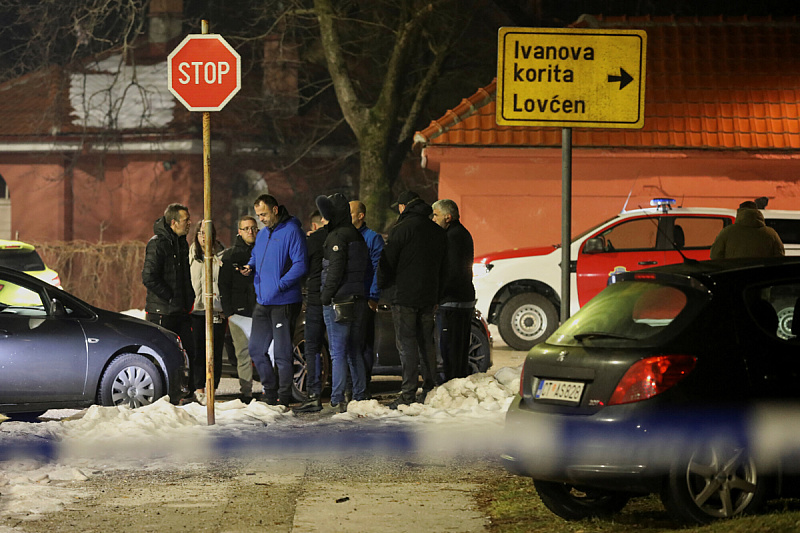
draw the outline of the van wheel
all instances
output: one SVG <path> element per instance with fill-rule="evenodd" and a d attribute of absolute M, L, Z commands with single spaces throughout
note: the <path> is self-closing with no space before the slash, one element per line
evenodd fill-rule
<path fill-rule="evenodd" d="M 558 325 L 558 313 L 555 307 L 547 298 L 540 294 L 532 292 L 524 292 L 516 295 L 509 299 L 502 308 L 499 317 L 498 330 L 505 343 L 515 350 L 526 351 L 551 335 Z"/>

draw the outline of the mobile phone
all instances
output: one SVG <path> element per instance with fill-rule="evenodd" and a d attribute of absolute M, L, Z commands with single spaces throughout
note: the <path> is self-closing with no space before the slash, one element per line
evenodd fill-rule
<path fill-rule="evenodd" d="M 240 268 L 240 264 L 235 262 L 233 263 L 233 267 L 235 270 L 239 270 Z"/>

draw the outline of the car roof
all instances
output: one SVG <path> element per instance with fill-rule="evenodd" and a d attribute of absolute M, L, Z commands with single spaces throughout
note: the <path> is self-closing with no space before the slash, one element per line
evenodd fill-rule
<path fill-rule="evenodd" d="M 33 245 L 19 241 L 8 240 L 4 240 L 0 239 L 0 250 L 11 250 L 18 249 L 32 251 L 36 248 Z"/>
<path fill-rule="evenodd" d="M 703 280 L 721 281 L 725 279 L 742 278 L 755 281 L 767 274 L 765 270 L 776 275 L 796 275 L 800 280 L 800 257 L 795 256 L 787 257 L 730 259 L 724 259 L 701 261 L 690 261 L 623 273 L 614 277 L 618 280 L 627 280 L 636 279 L 646 273 L 654 273 L 658 275 L 673 275 L 683 277 L 690 277 Z"/>
<path fill-rule="evenodd" d="M 737 209 L 717 208 L 689 207 L 676 207 L 668 209 L 665 214 L 662 207 L 646 207 L 621 212 L 619 217 L 627 217 L 645 214 L 650 215 L 658 214 L 677 215 L 725 215 L 735 217 Z M 793 219 L 800 219 L 800 211 L 786 210 L 762 209 L 761 211 L 766 219 L 778 219 L 782 218 Z"/>

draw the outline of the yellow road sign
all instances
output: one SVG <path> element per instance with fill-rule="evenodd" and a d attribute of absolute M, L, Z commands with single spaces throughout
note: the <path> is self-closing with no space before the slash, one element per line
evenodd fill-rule
<path fill-rule="evenodd" d="M 644 121 L 646 44 L 646 32 L 642 30 L 523 28 L 500 28 L 498 36 L 498 66 L 496 104 L 496 120 L 498 124 L 555 127 L 642 128 Z"/>

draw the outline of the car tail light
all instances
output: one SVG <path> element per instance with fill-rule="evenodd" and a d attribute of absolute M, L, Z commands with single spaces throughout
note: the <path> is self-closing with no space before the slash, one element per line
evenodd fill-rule
<path fill-rule="evenodd" d="M 56 274 L 50 282 L 51 285 L 61 288 L 61 283 L 60 278 L 58 274 Z"/>
<path fill-rule="evenodd" d="M 696 358 L 692 356 L 680 355 L 664 355 L 645 358 L 634 363 L 626 372 L 619 382 L 609 401 L 609 405 L 630 403 L 648 399 L 669 389 L 689 374 L 695 368 Z"/>
<path fill-rule="evenodd" d="M 524 369 L 525 365 L 523 364 L 521 368 L 520 377 L 519 393 L 521 397 L 524 397 Z"/>

